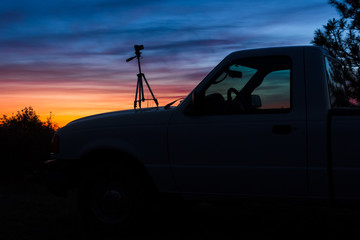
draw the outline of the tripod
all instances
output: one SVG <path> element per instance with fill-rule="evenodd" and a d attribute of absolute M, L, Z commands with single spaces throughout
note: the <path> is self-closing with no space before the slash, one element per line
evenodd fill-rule
<path fill-rule="evenodd" d="M 138 62 L 139 73 L 137 75 L 137 83 L 135 96 L 134 105 L 134 109 L 138 108 L 137 107 L 137 104 L 139 104 L 139 108 L 141 109 L 141 102 L 143 102 L 146 100 L 153 100 L 155 103 L 157 108 L 158 106 L 158 102 L 154 95 L 146 78 L 144 73 L 142 73 L 141 68 L 140 60 L 141 54 L 140 50 L 144 49 L 144 46 L 142 45 L 134 45 L 135 51 L 135 56 L 130 58 L 125 61 L 128 62 L 134 59 L 135 58 L 137 58 Z M 152 99 L 145 99 L 144 93 L 143 82 L 144 80 L 152 96 Z"/>

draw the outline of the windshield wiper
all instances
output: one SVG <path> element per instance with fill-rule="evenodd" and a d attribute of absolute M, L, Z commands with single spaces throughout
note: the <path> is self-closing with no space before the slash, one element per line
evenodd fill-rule
<path fill-rule="evenodd" d="M 164 109 L 166 109 L 170 108 L 170 106 L 177 102 L 177 101 L 185 99 L 183 97 L 181 98 L 179 98 L 169 103 L 164 106 Z"/>

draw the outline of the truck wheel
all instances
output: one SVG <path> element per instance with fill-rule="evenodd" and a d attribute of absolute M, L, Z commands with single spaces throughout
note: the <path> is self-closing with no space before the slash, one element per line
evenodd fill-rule
<path fill-rule="evenodd" d="M 123 166 L 107 165 L 109 166 L 97 166 L 87 171 L 83 178 L 78 190 L 78 202 L 80 213 L 86 222 L 90 224 L 90 227 L 99 230 L 113 231 L 119 230 L 123 231 L 130 230 L 141 222 L 141 216 L 144 211 L 144 191 L 139 177 L 133 174 L 130 169 Z"/>

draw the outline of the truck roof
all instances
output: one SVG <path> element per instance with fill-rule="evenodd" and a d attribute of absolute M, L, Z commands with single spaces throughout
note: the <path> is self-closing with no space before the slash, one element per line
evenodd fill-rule
<path fill-rule="evenodd" d="M 285 54 L 288 52 L 292 52 L 297 50 L 312 49 L 317 50 L 323 53 L 327 53 L 327 50 L 324 48 L 319 46 L 309 45 L 303 45 L 299 46 L 289 46 L 271 47 L 263 48 L 247 49 L 239 51 L 235 51 L 227 56 L 236 55 L 250 55 L 252 56 L 257 55 L 261 56 L 262 55 L 267 55 L 272 54 L 276 55 L 281 54 Z"/>

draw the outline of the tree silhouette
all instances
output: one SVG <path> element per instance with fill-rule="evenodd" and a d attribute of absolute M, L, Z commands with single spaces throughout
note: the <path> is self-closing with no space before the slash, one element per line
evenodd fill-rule
<path fill-rule="evenodd" d="M 50 115 L 45 122 L 42 122 L 32 107 L 26 107 L 11 117 L 4 115 L 0 120 L 0 174 L 15 177 L 34 170 L 40 166 L 44 161 L 48 159 L 50 151 L 50 143 L 53 135 L 58 127 L 52 120 L 52 115 Z"/>
<path fill-rule="evenodd" d="M 343 0 L 345 1 L 330 0 L 328 3 L 336 8 L 340 15 L 340 19 L 330 19 L 327 24 L 323 26 L 323 30 L 317 29 L 312 43 L 316 45 L 325 47 L 333 57 L 339 59 L 343 68 L 344 76 L 348 86 L 349 97 L 360 103 L 360 33 L 359 35 L 360 27 L 360 0 Z"/>

